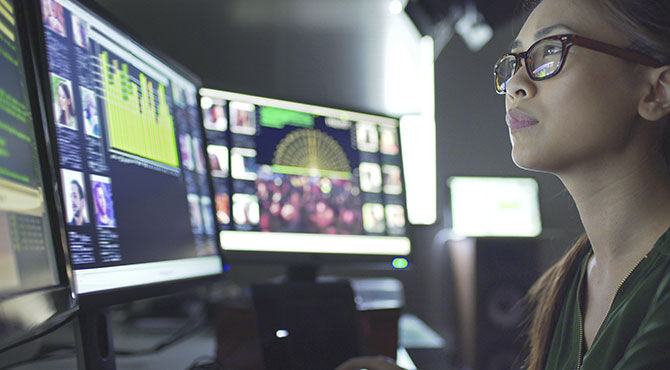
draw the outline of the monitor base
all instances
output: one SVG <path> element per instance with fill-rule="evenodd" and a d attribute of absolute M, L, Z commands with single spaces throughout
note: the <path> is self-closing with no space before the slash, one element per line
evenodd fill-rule
<path fill-rule="evenodd" d="M 317 280 L 318 266 L 314 265 L 306 265 L 291 265 L 287 266 L 286 277 L 286 282 L 308 282 L 315 283 Z"/>
<path fill-rule="evenodd" d="M 115 356 L 110 317 L 110 313 L 107 307 L 100 308 L 82 307 L 75 322 L 75 333 L 77 348 L 77 357 L 78 369 L 83 370 L 87 369 L 108 370 L 116 370 Z"/>

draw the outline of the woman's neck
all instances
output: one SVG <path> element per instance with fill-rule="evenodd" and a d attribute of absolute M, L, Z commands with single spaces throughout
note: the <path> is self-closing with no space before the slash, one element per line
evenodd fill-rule
<path fill-rule="evenodd" d="M 584 227 L 592 246 L 597 263 L 601 269 L 613 271 L 636 263 L 651 250 L 655 241 L 670 225 L 670 172 L 661 157 L 649 150 L 646 155 L 639 156 L 633 161 L 627 161 L 624 155 L 610 162 L 571 171 L 559 176 L 575 201 Z"/>

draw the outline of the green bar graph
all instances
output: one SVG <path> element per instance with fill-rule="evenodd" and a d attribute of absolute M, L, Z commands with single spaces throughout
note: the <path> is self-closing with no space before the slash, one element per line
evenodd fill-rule
<path fill-rule="evenodd" d="M 110 57 L 107 51 L 103 51 L 100 55 L 100 63 L 102 83 L 110 144 L 113 148 L 173 167 L 179 166 L 176 140 L 173 119 L 168 106 L 165 86 L 159 82 L 154 89 L 154 83 L 143 74 L 139 73 L 139 84 L 133 82 L 130 75 L 128 65 L 120 62 L 116 59 L 110 61 Z"/>

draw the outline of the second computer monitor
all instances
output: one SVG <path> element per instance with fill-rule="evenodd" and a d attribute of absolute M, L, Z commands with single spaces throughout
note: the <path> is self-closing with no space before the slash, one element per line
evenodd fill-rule
<path fill-rule="evenodd" d="M 217 221 L 220 228 L 220 243 L 235 262 L 237 255 L 244 259 L 269 253 L 352 256 L 385 258 L 409 255 L 410 243 L 407 235 L 404 186 L 398 124 L 398 119 L 210 89 L 200 89 L 201 103 L 206 131 L 208 159 L 211 163 Z"/>
<path fill-rule="evenodd" d="M 44 85 L 45 100 L 49 102 L 50 130 L 55 149 L 63 201 L 63 220 L 73 269 L 75 290 L 81 295 L 183 280 L 219 274 L 223 268 L 217 243 L 208 171 L 202 147 L 203 133 L 197 96 L 199 80 L 181 68 L 161 57 L 117 27 L 104 12 L 71 0 L 42 0 L 34 3 L 40 15 L 33 20 L 40 25 L 35 48 Z"/>

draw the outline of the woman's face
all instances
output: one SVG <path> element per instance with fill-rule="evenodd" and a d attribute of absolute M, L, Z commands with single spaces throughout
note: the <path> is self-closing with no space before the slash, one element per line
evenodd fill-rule
<path fill-rule="evenodd" d="M 106 214 L 106 210 L 107 210 L 105 193 L 102 187 L 97 187 L 96 190 L 96 203 L 97 201 L 99 211 L 103 214 Z"/>
<path fill-rule="evenodd" d="M 93 101 L 91 100 L 90 99 L 87 103 L 87 109 L 89 113 L 92 117 L 96 115 L 97 115 L 97 109 Z"/>
<path fill-rule="evenodd" d="M 71 202 L 73 213 L 77 214 L 81 211 L 82 205 L 82 197 L 80 196 L 79 189 L 75 184 L 71 184 L 70 189 L 71 187 L 70 192 Z"/>
<path fill-rule="evenodd" d="M 52 9 L 52 7 L 51 0 L 48 0 L 43 2 L 45 13 L 47 16 L 51 16 L 53 12 Z"/>
<path fill-rule="evenodd" d="M 70 100 L 67 96 L 62 86 L 58 86 L 58 101 L 60 109 L 64 111 L 68 111 L 69 103 L 70 105 Z"/>
<path fill-rule="evenodd" d="M 577 46 L 571 46 L 562 71 L 554 77 L 541 81 L 534 81 L 529 78 L 524 64 L 508 83 L 506 98 L 507 122 L 513 121 L 510 116 L 531 124 L 522 128 L 510 129 L 513 161 L 519 166 L 528 169 L 558 173 L 568 171 L 578 166 L 582 168 L 597 168 L 617 153 L 624 149 L 636 119 L 639 94 L 643 88 L 642 67 L 618 58 Z M 545 0 L 532 12 L 518 35 L 513 52 L 521 52 L 543 37 L 560 34 L 573 33 L 622 47 L 628 46 L 629 42 L 622 32 L 611 26 L 601 15 L 605 10 L 599 9 L 592 1 L 578 0 Z"/>

